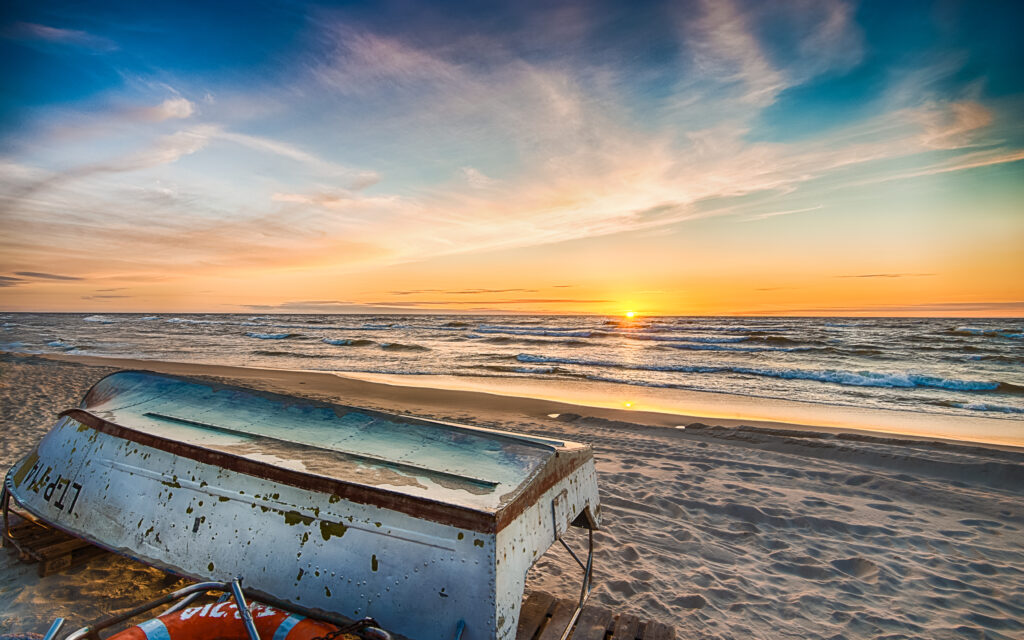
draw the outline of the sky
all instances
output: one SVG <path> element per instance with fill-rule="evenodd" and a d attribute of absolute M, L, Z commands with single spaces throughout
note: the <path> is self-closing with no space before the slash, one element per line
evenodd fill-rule
<path fill-rule="evenodd" d="M 1024 3 L 891 1 L 471 2 L 64 2 L 15 0 L 0 15 L 0 311 L 347 313 L 415 312 L 712 315 L 1024 316 L 1024 37 Z"/>

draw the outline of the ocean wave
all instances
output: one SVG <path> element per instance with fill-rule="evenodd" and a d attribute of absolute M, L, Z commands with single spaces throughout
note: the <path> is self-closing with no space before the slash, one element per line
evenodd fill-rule
<path fill-rule="evenodd" d="M 471 323 L 462 321 L 451 321 L 442 324 L 441 327 L 456 328 L 462 328 L 471 326 Z"/>
<path fill-rule="evenodd" d="M 480 335 L 473 333 L 468 333 L 463 336 L 470 339 L 489 344 L 510 344 L 533 345 L 553 345 L 584 346 L 588 344 L 585 340 L 569 338 L 561 339 L 556 338 L 548 339 L 541 337 L 532 338 L 524 336 L 508 335 Z"/>
<path fill-rule="evenodd" d="M 251 338 L 266 340 L 277 340 L 301 337 L 301 334 L 295 333 L 266 333 L 248 332 L 244 335 Z"/>
<path fill-rule="evenodd" d="M 47 347 L 48 346 L 66 351 L 70 351 L 79 350 L 83 348 L 89 348 L 87 347 L 82 347 L 69 343 L 65 342 L 62 340 L 55 340 L 47 343 Z"/>
<path fill-rule="evenodd" d="M 746 336 L 732 337 L 683 336 L 648 335 L 624 333 L 613 335 L 620 335 L 629 339 L 662 342 L 684 342 L 697 343 L 720 344 L 733 344 L 748 341 L 750 338 Z"/>
<path fill-rule="evenodd" d="M 1002 405 L 997 405 L 982 403 L 955 403 L 960 408 L 976 411 L 995 412 L 1001 413 L 1024 414 L 1024 408 L 1006 406 Z"/>
<path fill-rule="evenodd" d="M 528 354 L 518 354 L 515 360 L 525 363 L 561 364 L 647 371 L 668 372 L 711 373 L 727 370 L 727 367 L 709 366 L 667 365 L 634 365 L 612 361 L 590 360 L 558 357 L 540 356 Z"/>
<path fill-rule="evenodd" d="M 493 334 L 519 335 L 538 336 L 567 337 L 589 338 L 593 335 L 593 331 L 562 329 L 552 329 L 548 328 L 538 329 L 514 329 L 508 328 L 488 327 L 482 325 L 476 329 L 476 333 Z"/>
<path fill-rule="evenodd" d="M 950 407 L 978 411 L 1014 414 L 1024 414 L 1024 408 L 993 404 L 989 403 L 976 403 L 972 402 L 968 403 L 948 400 L 938 400 L 928 404 L 944 407 Z"/>
<path fill-rule="evenodd" d="M 201 320 L 189 318 L 172 317 L 165 320 L 165 322 L 172 324 L 206 325 L 218 325 L 229 324 L 229 321 L 213 320 Z"/>
<path fill-rule="evenodd" d="M 527 367 L 508 365 L 495 365 L 488 364 L 484 365 L 474 365 L 468 368 L 475 370 L 482 370 L 500 373 L 520 373 L 529 374 L 531 373 L 546 374 L 561 372 L 565 370 L 555 366 Z"/>
<path fill-rule="evenodd" d="M 153 315 L 155 316 L 145 316 L 138 319 L 141 321 L 151 321 L 161 319 L 159 318 L 161 317 Z"/>
<path fill-rule="evenodd" d="M 588 360 L 519 354 L 516 358 L 520 363 L 565 364 L 645 371 L 695 373 L 728 373 L 785 379 L 813 381 L 860 387 L 905 388 L 932 388 L 970 392 L 995 392 L 1011 394 L 1024 394 L 1024 387 L 1010 383 L 993 381 L 959 380 L 906 372 L 886 373 L 866 371 L 783 369 L 724 366 L 652 365 L 637 365 L 611 361 Z"/>
<path fill-rule="evenodd" d="M 563 327 L 539 325 L 531 325 L 527 323 L 522 324 L 504 325 L 498 325 L 485 323 L 478 325 L 478 330 L 504 330 L 513 331 L 524 330 L 524 326 L 531 331 L 544 331 L 557 333 L 576 332 L 582 330 L 578 327 Z"/>
<path fill-rule="evenodd" d="M 553 367 L 518 367 L 514 368 L 515 373 L 534 374 L 550 374 L 555 372 L 558 368 L 551 366 Z"/>
<path fill-rule="evenodd" d="M 690 350 L 713 351 L 750 352 L 784 352 L 807 351 L 815 349 L 815 347 L 804 346 L 802 347 L 736 346 L 730 346 L 718 344 L 697 344 L 679 343 L 674 342 L 659 345 L 668 348 Z"/>
<path fill-rule="evenodd" d="M 960 327 L 950 330 L 950 333 L 957 335 L 995 337 L 1000 337 L 1012 339 L 1020 339 L 1024 338 L 1024 333 L 1017 329 L 992 329 L 969 327 Z"/>
<path fill-rule="evenodd" d="M 321 342 L 336 346 L 371 346 L 376 344 L 374 341 L 366 339 L 339 339 L 323 338 Z"/>
<path fill-rule="evenodd" d="M 104 324 L 112 324 L 116 322 L 115 320 L 99 315 L 94 315 L 83 318 L 83 321 L 88 322 L 92 322 Z"/>
<path fill-rule="evenodd" d="M 285 357 L 308 358 L 327 358 L 331 356 L 324 354 L 309 354 L 286 351 L 268 350 L 254 350 L 251 354 L 268 357 Z"/>
<path fill-rule="evenodd" d="M 987 362 L 1003 364 L 1008 364 L 1018 366 L 1024 366 L 1024 357 L 1000 355 L 981 354 L 979 355 L 969 355 L 949 356 L 953 359 Z"/>
<path fill-rule="evenodd" d="M 415 344 L 387 343 L 380 343 L 381 348 L 388 351 L 429 351 L 430 349 L 426 346 Z"/>

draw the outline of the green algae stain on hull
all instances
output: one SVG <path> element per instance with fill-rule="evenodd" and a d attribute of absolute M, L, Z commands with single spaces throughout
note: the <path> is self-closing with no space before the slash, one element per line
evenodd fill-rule
<path fill-rule="evenodd" d="M 340 523 L 335 523 L 324 520 L 320 520 L 320 525 L 321 535 L 325 541 L 329 540 L 332 536 L 341 537 L 346 533 L 347 527 Z"/>

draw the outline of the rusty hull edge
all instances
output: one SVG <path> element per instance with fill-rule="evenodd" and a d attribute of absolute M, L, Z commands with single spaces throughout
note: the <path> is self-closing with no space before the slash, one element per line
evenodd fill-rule
<path fill-rule="evenodd" d="M 506 505 L 493 514 L 423 498 L 416 498 L 384 489 L 346 482 L 331 478 L 294 471 L 232 454 L 213 450 L 142 432 L 110 422 L 82 409 L 70 409 L 59 414 L 103 433 L 158 449 L 203 463 L 217 466 L 251 476 L 285 484 L 298 488 L 336 496 L 349 501 L 388 509 L 421 519 L 486 534 L 496 533 L 503 529 L 543 494 L 586 462 L 592 455 L 590 447 L 572 452 L 557 451 L 533 478 L 528 479 L 527 488 Z"/>

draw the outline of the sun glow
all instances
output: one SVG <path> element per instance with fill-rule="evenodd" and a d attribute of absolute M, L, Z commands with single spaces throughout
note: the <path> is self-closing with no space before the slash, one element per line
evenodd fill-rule
<path fill-rule="evenodd" d="M 633 311 L 626 311 L 624 315 L 626 316 L 624 317 L 631 319 L 635 317 L 636 313 Z"/>

